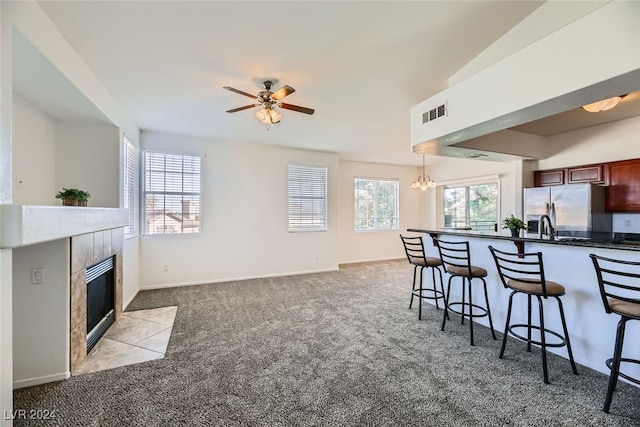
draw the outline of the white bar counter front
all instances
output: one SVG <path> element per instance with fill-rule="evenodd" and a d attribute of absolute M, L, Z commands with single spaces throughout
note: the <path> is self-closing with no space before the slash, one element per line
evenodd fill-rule
<path fill-rule="evenodd" d="M 525 253 L 542 252 L 546 279 L 562 284 L 566 290 L 566 295 L 562 297 L 569 334 L 576 363 L 609 375 L 609 370 L 605 364 L 606 359 L 612 358 L 617 324 L 620 317 L 614 314 L 606 314 L 600 294 L 595 271 L 589 254 L 593 253 L 620 260 L 640 261 L 640 245 L 592 244 L 585 242 L 578 243 L 509 237 L 494 233 L 477 233 L 466 231 L 407 229 L 408 233 L 422 233 L 427 256 L 439 257 L 438 249 L 433 243 L 433 237 L 449 241 L 469 241 L 471 263 L 488 270 L 487 285 L 494 326 L 497 332 L 504 333 L 508 300 L 511 291 L 502 285 L 489 249 L 489 245 L 503 251 L 516 252 L 523 247 Z M 623 356 L 640 360 L 640 322 L 628 322 Z M 548 300 L 550 304 L 545 310 L 545 328 L 562 331 L 558 310 L 553 307 L 556 301 Z M 513 306 L 512 323 L 526 323 L 527 310 L 526 297 L 515 297 Z M 625 367 L 627 373 L 636 378 L 640 378 L 640 367 Z M 567 358 L 566 346 L 547 350 Z M 460 299 L 460 286 L 452 286 L 452 295 Z M 534 323 L 538 315 L 537 305 L 534 301 L 532 309 Z M 478 323 L 489 326 L 487 317 L 477 318 Z M 445 275 L 443 279 L 446 287 L 449 275 Z M 424 279 L 431 280 L 430 276 Z"/>

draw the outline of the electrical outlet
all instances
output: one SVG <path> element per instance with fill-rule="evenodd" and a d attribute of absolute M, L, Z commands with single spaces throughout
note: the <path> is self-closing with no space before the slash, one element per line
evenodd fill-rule
<path fill-rule="evenodd" d="M 164 272 L 168 272 L 169 271 L 168 266 L 168 264 L 164 264 L 163 266 L 163 270 Z"/>
<path fill-rule="evenodd" d="M 631 228 L 632 226 L 632 220 L 627 218 L 628 219 L 624 219 L 623 224 L 624 227 L 627 228 Z"/>

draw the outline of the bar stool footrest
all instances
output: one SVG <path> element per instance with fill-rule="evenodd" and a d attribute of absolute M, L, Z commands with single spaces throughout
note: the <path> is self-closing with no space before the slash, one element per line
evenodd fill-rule
<path fill-rule="evenodd" d="M 542 346 L 542 342 L 537 340 L 531 339 L 514 332 L 514 328 L 529 328 L 528 324 L 513 324 L 508 327 L 509 334 L 525 342 L 537 345 Z M 562 341 L 558 343 L 550 343 L 545 341 L 545 347 L 561 347 L 566 346 L 567 341 L 566 341 L 565 337 L 554 331 L 549 329 L 545 328 L 544 333 L 552 335 L 560 339 Z M 540 326 L 535 325 L 531 325 L 530 328 L 537 330 L 542 332 Z"/>
<path fill-rule="evenodd" d="M 486 308 L 475 304 L 464 303 L 460 302 L 449 302 L 446 308 L 447 310 L 459 315 L 469 318 L 484 317 L 488 316 L 488 312 Z M 481 312 L 479 313 L 468 313 L 464 312 L 465 307 L 469 307 L 467 306 L 471 306 Z M 452 306 L 463 306 L 461 311 L 452 308 Z"/>
<path fill-rule="evenodd" d="M 412 291 L 413 295 L 419 298 L 426 299 L 444 299 L 444 294 L 440 291 L 428 288 L 424 288 L 420 289 L 416 289 Z M 433 294 L 434 295 L 424 295 L 425 292 L 429 292 Z M 422 291 L 423 295 L 419 295 Z"/>
<path fill-rule="evenodd" d="M 619 372 L 618 375 L 623 378 L 633 383 L 640 385 L 640 379 L 635 378 L 623 373 L 624 372 Z M 621 358 L 620 360 L 621 364 L 624 363 L 631 363 L 640 365 L 640 360 L 627 358 Z M 613 358 L 610 358 L 606 360 L 606 364 L 609 369 L 611 369 L 612 361 L 613 363 Z"/>

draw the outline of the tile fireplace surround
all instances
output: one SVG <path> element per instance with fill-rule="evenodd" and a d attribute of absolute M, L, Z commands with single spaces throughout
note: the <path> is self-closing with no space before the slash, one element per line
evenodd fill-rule
<path fill-rule="evenodd" d="M 122 314 L 122 296 L 123 292 L 122 279 L 122 253 L 124 232 L 122 228 L 117 229 L 105 230 L 71 237 L 71 246 L 70 309 L 70 365 L 71 373 L 74 374 L 87 357 L 87 315 L 86 311 L 87 291 L 86 272 L 88 267 L 107 258 L 114 257 L 114 268 L 115 284 L 114 289 L 115 315 L 116 321 Z"/>

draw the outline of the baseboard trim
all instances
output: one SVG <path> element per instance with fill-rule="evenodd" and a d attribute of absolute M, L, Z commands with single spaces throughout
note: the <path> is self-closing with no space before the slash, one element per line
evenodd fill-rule
<path fill-rule="evenodd" d="M 129 305 L 137 295 L 139 292 L 139 290 L 137 290 L 133 295 L 133 296 L 126 301 L 123 305 L 122 310 L 125 311 Z"/>
<path fill-rule="evenodd" d="M 23 380 L 13 381 L 13 389 L 18 389 L 57 381 L 69 379 L 71 375 L 69 371 L 66 372 L 38 377 Z"/>
<path fill-rule="evenodd" d="M 169 284 L 165 284 L 145 286 L 140 288 L 140 291 L 145 290 L 149 290 L 169 288 L 210 284 L 244 280 L 248 280 L 266 278 L 280 277 L 300 275 L 309 274 L 338 271 L 340 268 L 330 268 L 328 269 L 309 270 L 297 272 L 283 273 L 277 273 L 266 275 L 244 276 L 200 281 L 188 282 L 184 282 Z"/>
<path fill-rule="evenodd" d="M 406 260 L 406 258 L 402 257 L 401 258 L 395 257 L 393 258 L 380 258 L 372 259 L 354 260 L 341 262 L 340 261 L 339 266 L 346 266 L 352 264 L 359 264 L 374 263 L 378 262 L 399 261 Z"/>

